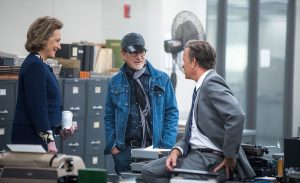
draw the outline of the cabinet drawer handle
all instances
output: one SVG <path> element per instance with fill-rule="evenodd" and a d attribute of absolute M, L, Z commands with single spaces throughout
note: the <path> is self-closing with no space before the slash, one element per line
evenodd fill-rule
<path fill-rule="evenodd" d="M 104 108 L 100 105 L 98 106 L 94 106 L 91 108 L 96 109 L 102 109 Z"/>
<path fill-rule="evenodd" d="M 2 110 L 4 111 L 0 111 L 0 114 L 7 114 L 9 112 L 6 110 Z"/>
<path fill-rule="evenodd" d="M 73 111 L 79 111 L 80 109 L 80 107 L 70 107 L 70 110 Z"/>
<path fill-rule="evenodd" d="M 102 143 L 100 142 L 102 141 L 96 140 L 98 141 L 91 141 L 91 143 L 92 145 L 97 144 L 97 145 Z"/>
<path fill-rule="evenodd" d="M 68 146 L 71 147 L 78 147 L 79 145 L 77 142 L 75 143 L 69 143 Z"/>

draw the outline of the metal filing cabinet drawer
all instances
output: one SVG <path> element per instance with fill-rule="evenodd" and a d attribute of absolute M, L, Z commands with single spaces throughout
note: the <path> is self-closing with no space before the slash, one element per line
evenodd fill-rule
<path fill-rule="evenodd" d="M 86 122 L 86 135 L 85 148 L 85 152 L 90 154 L 93 153 L 98 153 L 103 154 L 103 150 L 105 146 L 105 136 L 104 123 L 102 120 L 95 118 L 88 118 Z"/>
<path fill-rule="evenodd" d="M 109 175 L 110 174 L 114 174 L 116 173 L 114 167 L 115 166 L 114 161 L 112 155 L 105 155 L 105 163 L 106 167 L 105 167 Z"/>
<path fill-rule="evenodd" d="M 104 116 L 104 109 L 106 97 L 107 89 L 107 83 L 108 79 L 106 78 L 99 78 L 95 79 L 90 79 L 87 84 L 87 102 L 88 100 L 87 109 L 87 113 L 88 117 L 97 117 Z"/>
<path fill-rule="evenodd" d="M 63 94 L 64 98 L 64 110 L 68 110 L 72 111 L 73 115 L 73 118 L 80 118 L 85 117 L 85 104 L 86 98 L 85 100 L 86 94 L 86 80 L 78 79 L 65 79 L 64 84 L 64 90 Z"/>
<path fill-rule="evenodd" d="M 103 154 L 96 153 L 98 154 L 85 154 L 85 163 L 86 167 L 91 168 L 105 168 L 105 158 Z"/>
<path fill-rule="evenodd" d="M 71 154 L 76 155 L 83 154 L 84 152 L 84 142 L 85 130 L 85 126 L 84 119 L 80 118 L 76 118 L 78 119 L 73 119 L 73 123 L 77 123 L 78 129 L 78 131 L 76 132 L 71 136 L 62 141 L 62 152 L 66 154 Z"/>
<path fill-rule="evenodd" d="M 12 81 L 1 81 L 0 84 L 0 122 L 8 122 L 9 120 L 13 120 L 15 107 L 15 100 L 16 102 L 15 93 L 15 87 L 16 81 Z"/>
<path fill-rule="evenodd" d="M 62 145 L 61 142 L 62 144 L 61 140 L 62 142 L 61 136 L 55 136 L 54 138 L 57 149 L 60 154 L 62 151 Z"/>
<path fill-rule="evenodd" d="M 11 121 L 8 123 L 0 123 L 0 151 L 4 150 L 8 150 L 7 144 L 10 144 L 11 140 L 11 133 L 12 123 Z"/>

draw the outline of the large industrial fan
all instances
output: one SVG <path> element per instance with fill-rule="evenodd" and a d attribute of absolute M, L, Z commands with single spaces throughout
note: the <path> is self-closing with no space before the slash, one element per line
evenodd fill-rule
<path fill-rule="evenodd" d="M 179 13 L 178 13 L 174 19 L 172 25 L 172 39 L 170 40 L 165 40 L 164 43 L 164 47 L 166 52 L 172 54 L 173 64 L 172 62 L 172 67 L 171 80 L 174 88 L 175 90 L 177 82 L 176 69 L 176 65 L 178 65 L 178 68 L 182 69 L 180 61 L 181 59 L 181 53 L 187 41 L 192 40 L 203 40 L 205 39 L 205 35 L 203 27 L 200 21 L 197 16 L 193 13 L 188 11 L 183 11 Z"/>

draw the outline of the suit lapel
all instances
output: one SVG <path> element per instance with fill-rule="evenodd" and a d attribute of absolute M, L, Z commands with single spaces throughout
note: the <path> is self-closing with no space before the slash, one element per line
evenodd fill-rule
<path fill-rule="evenodd" d="M 200 128 L 199 127 L 200 126 L 202 126 L 198 124 L 198 113 L 196 112 L 195 111 L 198 111 L 198 107 L 201 107 L 199 103 L 199 99 L 203 92 L 202 93 L 202 89 L 208 79 L 212 76 L 215 71 L 214 70 L 210 72 L 209 72 L 205 78 L 204 79 L 200 87 L 197 92 L 197 95 L 195 103 L 194 111 L 193 110 L 194 114 L 196 123 L 197 123 L 198 129 L 202 132 Z"/>

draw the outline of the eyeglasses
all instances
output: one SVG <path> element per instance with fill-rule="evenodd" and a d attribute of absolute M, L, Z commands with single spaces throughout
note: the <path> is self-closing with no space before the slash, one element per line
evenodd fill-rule
<path fill-rule="evenodd" d="M 146 50 L 142 50 L 144 51 L 129 52 L 126 52 L 130 54 L 130 56 L 135 58 L 139 56 L 144 57 L 146 54 Z"/>

